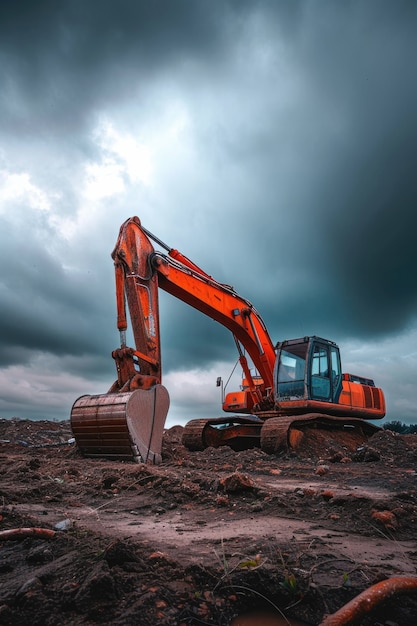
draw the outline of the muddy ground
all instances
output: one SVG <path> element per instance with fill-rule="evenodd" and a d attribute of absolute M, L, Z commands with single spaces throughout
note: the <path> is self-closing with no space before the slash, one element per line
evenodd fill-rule
<path fill-rule="evenodd" d="M 417 492 L 416 488 L 417 436 L 380 431 L 367 442 L 347 432 L 344 437 L 310 430 L 304 437 L 296 454 L 267 455 L 258 449 L 235 453 L 228 447 L 189 453 L 181 444 L 182 427 L 176 426 L 164 432 L 163 463 L 158 466 L 82 458 L 71 438 L 70 423 L 0 419 L 0 531 L 27 526 L 53 530 L 50 536 L 0 537 L 0 623 L 6 625 L 120 624 L 127 625 L 229 625 L 234 616 L 256 608 L 282 611 L 289 620 L 293 618 L 315 626 L 364 589 L 389 576 L 417 576 Z M 405 595 L 394 598 L 360 622 L 365 626 L 410 626 L 417 623 L 417 596 Z"/>

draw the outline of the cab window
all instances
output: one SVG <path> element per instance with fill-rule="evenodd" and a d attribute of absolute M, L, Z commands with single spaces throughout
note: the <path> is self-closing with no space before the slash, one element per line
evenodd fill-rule
<path fill-rule="evenodd" d="M 330 379 L 329 356 L 328 350 L 323 345 L 315 344 L 313 348 L 311 376 L 311 394 L 312 398 L 327 401 L 331 399 L 331 384 Z"/>
<path fill-rule="evenodd" d="M 306 362 L 305 355 L 305 347 L 302 353 L 299 346 L 295 346 L 293 352 L 282 350 L 280 356 L 278 375 L 278 397 L 295 399 L 304 397 L 305 390 L 304 388 L 305 366 Z"/>

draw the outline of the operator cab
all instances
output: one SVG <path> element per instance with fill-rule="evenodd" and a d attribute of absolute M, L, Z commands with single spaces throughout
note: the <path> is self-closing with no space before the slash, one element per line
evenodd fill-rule
<path fill-rule="evenodd" d="M 316 400 L 321 402 L 338 403 L 342 387 L 342 374 L 339 348 L 334 342 L 314 336 L 280 342 L 276 345 L 277 355 L 274 376 L 275 381 L 276 399 L 278 403 L 282 402 L 302 400 Z"/>

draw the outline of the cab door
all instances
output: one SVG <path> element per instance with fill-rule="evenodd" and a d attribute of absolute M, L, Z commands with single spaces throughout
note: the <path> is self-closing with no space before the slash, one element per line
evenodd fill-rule
<path fill-rule="evenodd" d="M 313 341 L 311 346 L 310 357 L 310 399 L 319 401 L 337 403 L 340 395 L 342 383 L 340 356 L 339 350 L 337 346 L 315 341 Z"/>

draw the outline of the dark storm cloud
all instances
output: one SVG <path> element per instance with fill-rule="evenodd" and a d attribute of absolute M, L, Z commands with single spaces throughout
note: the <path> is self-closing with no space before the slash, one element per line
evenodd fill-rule
<path fill-rule="evenodd" d="M 329 290 L 321 275 L 324 270 L 340 297 L 334 299 L 330 316 L 363 333 L 389 331 L 391 325 L 407 323 L 415 303 L 406 269 L 416 264 L 410 224 L 416 193 L 412 167 L 416 159 L 416 87 L 412 78 L 416 46 L 415 41 L 416 9 L 413 3 L 368 2 L 339 5 L 324 2 L 319 12 L 313 2 L 292 3 L 290 8 L 280 3 L 226 2 L 195 2 L 183 1 L 171 2 L 101 2 L 99 11 L 96 4 L 74 1 L 11 4 L 3 10 L 0 35 L 4 75 L 3 120 L 28 123 L 36 133 L 42 130 L 42 124 L 77 125 L 100 101 L 143 90 L 155 71 L 159 74 L 192 60 L 203 70 L 218 67 L 245 34 L 246 21 L 262 15 L 258 36 L 273 44 L 274 37 L 282 41 L 294 73 L 307 82 L 309 101 L 291 103 L 286 129 L 282 128 L 282 117 L 270 109 L 262 119 L 250 119 L 249 129 L 229 144 L 230 156 L 244 167 L 252 160 L 255 175 L 265 182 L 259 209 L 264 220 L 256 226 L 257 242 L 277 241 L 285 254 L 274 259 L 281 267 L 288 263 L 308 266 L 312 279 L 324 293 Z M 284 140 L 298 153 L 285 220 L 274 218 L 273 179 L 280 179 L 280 147 Z M 271 91 L 279 90 L 279 76 L 271 66 Z M 285 280 L 275 286 L 287 296 L 295 298 Z M 357 301 L 360 293 L 360 310 L 346 310 L 346 303 Z M 380 294 L 389 288 L 394 297 L 384 300 L 382 311 Z M 283 304 L 281 318 L 288 319 L 289 309 Z M 314 172 L 314 182 L 305 178 L 309 168 Z M 334 117 L 334 137 L 327 119 Z M 296 231 L 295 244 L 287 235 Z M 410 277 L 414 289 L 417 278 Z M 375 315 L 377 301 L 380 320 Z"/>
<path fill-rule="evenodd" d="M 413 3 L 382 3 L 384 12 L 370 12 L 368 4 L 356 5 L 356 21 L 338 22 L 332 35 L 322 38 L 316 49 L 318 58 L 313 60 L 319 85 L 329 102 L 331 110 L 335 105 L 343 117 L 345 132 L 329 146 L 333 150 L 326 155 L 327 176 L 321 180 L 315 200 L 315 212 L 322 235 L 321 244 L 327 251 L 323 259 L 330 284 L 335 284 L 342 310 L 348 312 L 353 330 L 364 335 L 381 335 L 406 326 L 416 314 L 417 296 L 417 254 L 413 234 L 417 196 L 417 181 L 414 173 L 417 160 L 417 82 L 412 79 L 417 51 L 416 33 L 417 23 L 417 6 Z M 333 52 L 326 59 L 326 49 Z"/>
<path fill-rule="evenodd" d="M 227 361 L 235 357 L 236 350 L 233 338 L 229 331 L 212 320 L 168 295 L 161 295 L 160 300 L 161 331 L 163 346 L 163 365 L 165 371 L 188 368 L 198 368 L 203 363 L 212 363 L 218 361 Z"/>
<path fill-rule="evenodd" d="M 3 236 L 0 251 L 0 265 L 2 272 L 0 283 L 1 322 L 0 367 L 18 363 L 28 363 L 36 352 L 44 351 L 57 356 L 95 354 L 98 358 L 104 350 L 110 351 L 104 320 L 113 319 L 112 285 L 110 280 L 103 293 L 109 292 L 109 297 L 102 301 L 103 288 L 101 284 L 100 275 L 87 269 L 82 273 L 63 269 L 61 256 L 53 254 L 47 250 L 47 242 L 54 240 L 54 233 L 42 219 L 42 240 L 30 220 L 25 221 L 17 227 L 11 226 L 4 218 L 0 218 L 0 228 Z"/>
<path fill-rule="evenodd" d="M 239 166 L 263 184 L 258 199 L 254 193 L 247 199 L 244 194 L 238 199 L 245 219 L 233 229 L 238 241 L 250 239 L 243 231 L 250 231 L 252 262 L 245 265 L 246 277 L 252 277 L 249 295 L 266 318 L 274 335 L 289 332 L 294 321 L 307 332 L 331 332 L 343 336 L 377 337 L 407 327 L 417 314 L 417 253 L 414 239 L 415 209 L 417 202 L 417 179 L 414 173 L 417 160 L 417 82 L 413 79 L 417 45 L 417 6 L 413 3 L 371 3 L 321 4 L 305 3 L 289 36 L 284 35 L 285 51 L 294 74 L 303 86 L 299 100 L 291 101 L 291 107 L 283 116 L 278 106 L 258 110 L 235 144 L 224 145 Z M 269 37 L 277 24 L 271 21 L 264 29 Z M 280 87 L 278 80 L 270 91 L 275 95 Z M 265 264 L 269 274 L 263 278 Z M 286 196 L 281 190 L 287 186 Z"/>
<path fill-rule="evenodd" d="M 229 27 L 234 23 L 228 19 L 233 3 L 221 2 L 209 6 L 201 0 L 190 2 L 186 0 L 142 2 L 104 0 L 98 4 L 81 0 L 59 2 L 51 1 L 7 3 L 1 10 L 0 33 L 3 120 L 11 123 L 13 132 L 21 131 L 30 132 L 34 123 L 48 126 L 65 123 L 71 128 L 81 123 L 101 99 L 116 100 L 123 94 L 141 94 L 146 88 L 145 81 L 151 81 L 154 71 L 160 72 L 183 60 L 220 55 L 227 41 L 226 34 L 230 35 Z M 239 11 L 244 10 L 246 3 L 242 2 Z"/>
<path fill-rule="evenodd" d="M 10 232 L 10 219 L 29 208 L 6 205 L 0 252 L 2 335 L 0 360 L 3 365 L 26 363 L 37 351 L 63 357 L 64 371 L 99 378 L 98 369 L 111 379 L 114 366 L 108 353 L 117 345 L 111 252 L 121 222 L 136 212 L 150 230 L 252 301 L 265 320 L 273 340 L 313 333 L 338 340 L 350 338 L 377 339 L 400 332 L 412 324 L 417 314 L 417 257 L 414 234 L 417 193 L 415 170 L 417 158 L 417 83 L 414 78 L 417 53 L 417 3 L 401 1 L 313 2 L 174 0 L 101 2 L 3 2 L 0 11 L 0 165 L 11 171 L 29 171 L 34 185 L 61 196 L 52 210 L 59 216 L 88 212 L 87 200 L 80 201 L 79 185 L 85 178 L 86 163 L 98 163 L 107 150 L 91 138 L 101 112 L 114 113 L 122 127 L 139 136 L 150 121 L 159 126 L 163 103 L 180 99 L 190 120 L 192 157 L 183 164 L 168 142 L 159 156 L 169 153 L 156 188 L 144 193 L 138 186 L 110 198 L 104 197 L 96 220 L 59 248 L 60 236 L 46 222 Z M 161 298 L 164 371 L 226 361 L 234 352 L 232 337 L 210 320 L 169 298 Z"/>

